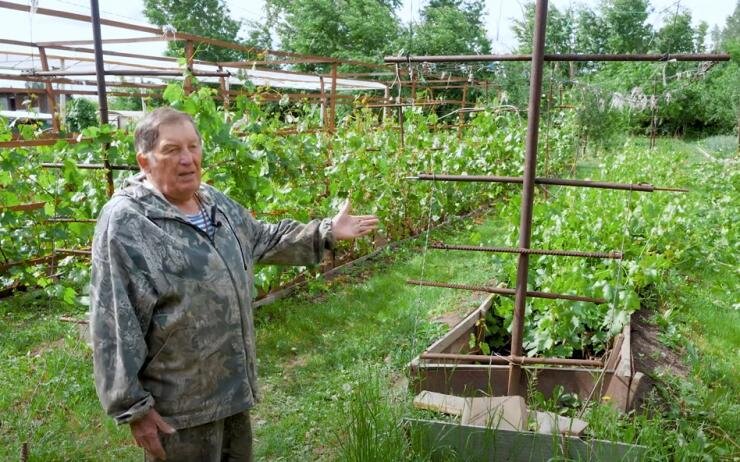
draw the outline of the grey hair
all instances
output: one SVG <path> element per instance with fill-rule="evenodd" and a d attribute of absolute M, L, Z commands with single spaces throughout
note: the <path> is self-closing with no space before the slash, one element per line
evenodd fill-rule
<path fill-rule="evenodd" d="M 134 145 L 137 153 L 147 154 L 153 151 L 156 146 L 159 136 L 159 129 L 161 125 L 185 122 L 189 122 L 193 127 L 200 140 L 201 136 L 192 117 L 188 114 L 170 107 L 160 107 L 148 113 L 137 125 L 134 134 Z"/>

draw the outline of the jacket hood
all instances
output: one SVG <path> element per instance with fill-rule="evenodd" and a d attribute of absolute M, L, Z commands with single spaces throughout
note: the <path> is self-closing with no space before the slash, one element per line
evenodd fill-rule
<path fill-rule="evenodd" d="M 146 173 L 140 172 L 125 179 L 123 187 L 116 192 L 113 197 L 119 196 L 131 199 L 142 207 L 146 216 L 150 218 L 185 218 L 184 213 L 168 201 L 162 193 L 150 182 L 146 180 Z M 202 182 L 197 193 L 204 207 L 208 209 L 215 205 L 215 202 L 211 187 Z"/>

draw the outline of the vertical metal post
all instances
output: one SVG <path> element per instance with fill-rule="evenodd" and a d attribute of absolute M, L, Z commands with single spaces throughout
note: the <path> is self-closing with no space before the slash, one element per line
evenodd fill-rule
<path fill-rule="evenodd" d="M 64 83 L 60 83 L 57 87 L 59 91 L 59 100 L 58 113 L 61 120 L 62 115 L 66 113 L 66 101 L 67 95 L 63 92 L 66 90 L 66 86 Z M 60 58 L 60 66 L 61 70 L 66 70 L 65 58 Z"/>
<path fill-rule="evenodd" d="M 331 90 L 330 113 L 329 127 L 333 133 L 335 129 L 336 117 L 336 110 L 337 88 L 337 64 L 335 61 L 332 65 L 331 75 L 332 79 Z"/>
<path fill-rule="evenodd" d="M 222 75 L 219 78 L 219 85 L 223 107 L 226 112 L 229 108 L 229 92 L 227 88 L 226 77 Z M 218 71 L 223 73 L 223 67 L 218 65 Z"/>
<path fill-rule="evenodd" d="M 60 131 L 59 114 L 56 102 L 56 98 L 50 78 L 46 78 L 45 81 L 45 87 L 49 109 L 52 116 L 52 129 L 55 133 Z M 45 48 L 43 47 L 38 47 L 43 71 L 48 71 L 50 70 Z"/>
<path fill-rule="evenodd" d="M 390 90 L 388 86 L 386 86 L 384 90 L 384 96 L 383 103 L 384 101 L 384 106 L 382 110 L 382 121 L 384 125 L 386 121 L 386 120 L 389 116 L 389 109 L 387 106 L 390 100 Z"/>
<path fill-rule="evenodd" d="M 325 88 L 324 77 L 319 75 L 320 87 L 320 99 L 321 105 L 320 124 L 324 129 L 325 132 L 327 126 L 326 122 L 327 116 L 326 111 L 327 113 L 327 105 Z"/>
<path fill-rule="evenodd" d="M 462 98 L 459 112 L 458 113 L 458 140 L 462 140 L 462 137 L 465 117 L 464 114 L 464 109 L 466 108 L 468 89 L 468 85 L 466 82 L 463 87 Z"/>
<path fill-rule="evenodd" d="M 185 41 L 185 46 L 184 50 L 185 54 L 186 66 L 188 74 L 185 78 L 184 83 L 184 88 L 185 94 L 189 94 L 193 91 L 192 84 L 192 79 L 190 75 L 193 71 L 193 59 L 194 53 L 193 42 L 189 40 Z"/>
<path fill-rule="evenodd" d="M 109 119 L 106 87 L 105 78 L 105 73 L 100 24 L 100 17 L 98 0 L 91 0 L 91 15 L 94 41 L 95 61 L 97 88 L 101 125 L 105 125 L 109 123 Z M 105 144 L 103 154 L 103 163 L 105 167 L 107 182 L 107 191 L 109 197 L 113 195 L 114 189 L 112 172 L 108 156 L 108 144 Z"/>
<path fill-rule="evenodd" d="M 411 79 L 411 94 L 412 106 L 415 104 L 416 100 L 416 74 L 414 69 L 412 65 L 409 64 L 410 75 Z"/>
<path fill-rule="evenodd" d="M 536 164 L 540 110 L 540 104 L 544 59 L 544 47 L 548 0 L 538 0 L 536 4 L 531 71 L 529 104 L 528 111 L 528 128 L 527 132 L 520 219 L 519 247 L 525 249 L 530 247 Z M 512 340 L 511 355 L 515 357 L 522 356 L 522 342 L 526 303 L 526 296 L 528 277 L 528 254 L 520 253 L 518 258 L 517 279 L 515 293 L 515 308 L 512 326 Z M 520 365 L 512 364 L 509 370 L 508 395 L 523 394 L 520 386 L 521 370 Z"/>

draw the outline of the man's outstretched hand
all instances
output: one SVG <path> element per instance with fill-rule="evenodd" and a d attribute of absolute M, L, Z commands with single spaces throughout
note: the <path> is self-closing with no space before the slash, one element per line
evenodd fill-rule
<path fill-rule="evenodd" d="M 168 434 L 173 434 L 176 430 L 164 421 L 157 411 L 152 409 L 140 419 L 130 423 L 131 431 L 138 446 L 143 448 L 157 459 L 166 460 L 166 454 L 162 446 L 159 434 L 161 432 Z"/>
<path fill-rule="evenodd" d="M 379 222 L 378 217 L 371 215 L 350 215 L 351 205 L 349 200 L 347 200 L 338 214 L 332 220 L 332 234 L 336 240 L 348 240 L 363 236 L 377 229 Z"/>

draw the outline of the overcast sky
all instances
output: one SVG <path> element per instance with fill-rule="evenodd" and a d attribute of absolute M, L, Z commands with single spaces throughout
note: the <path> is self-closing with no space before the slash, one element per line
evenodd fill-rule
<path fill-rule="evenodd" d="M 37 42 L 57 40 L 90 39 L 92 35 L 90 26 L 86 23 L 42 16 L 1 9 L 2 19 L 1 38 Z M 710 31 L 713 25 L 724 26 L 726 18 L 732 13 L 737 0 L 652 0 L 654 11 L 650 18 L 651 22 L 658 25 L 671 16 L 679 5 L 690 10 L 696 24 L 702 20 L 710 24 Z M 495 52 L 509 52 L 515 44 L 511 28 L 512 20 L 522 16 L 521 0 L 487 0 L 485 22 Z M 101 17 L 127 22 L 147 23 L 143 12 L 143 0 L 100 0 Z M 226 0 L 235 19 L 258 20 L 262 18 L 263 0 Z M 39 0 L 37 6 L 89 14 L 89 3 L 83 0 Z M 398 13 L 401 20 L 406 23 L 419 20 L 419 9 L 425 2 L 418 0 L 406 0 Z M 160 54 L 165 46 L 160 43 L 143 43 L 120 46 L 111 46 L 109 48 L 147 54 Z M 102 33 L 104 39 L 137 36 L 142 34 L 104 26 Z M 600 2 L 594 0 L 581 2 L 569 0 L 551 0 L 550 4 L 561 8 L 580 3 L 593 6 Z M 0 49 L 0 63 L 5 59 L 1 51 L 14 49 L 4 45 Z M 29 2 L 16 1 L 25 4 Z"/>

